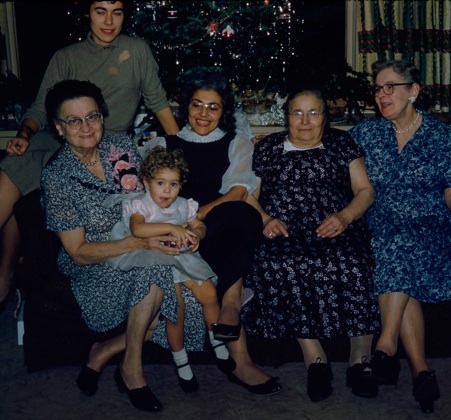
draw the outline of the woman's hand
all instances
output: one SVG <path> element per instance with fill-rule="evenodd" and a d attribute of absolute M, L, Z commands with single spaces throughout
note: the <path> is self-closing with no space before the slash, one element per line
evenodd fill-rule
<path fill-rule="evenodd" d="M 263 233 L 264 236 L 269 239 L 273 239 L 279 236 L 282 236 L 289 237 L 287 225 L 282 221 L 278 219 L 269 218 L 264 224 Z"/>
<path fill-rule="evenodd" d="M 8 141 L 6 147 L 6 152 L 11 156 L 19 156 L 23 155 L 29 146 L 29 141 L 23 138 L 17 137 L 15 137 Z"/>
<path fill-rule="evenodd" d="M 338 236 L 346 230 L 351 221 L 346 216 L 343 212 L 340 212 L 327 216 L 317 229 L 316 232 L 319 237 L 324 238 L 330 238 Z"/>
<path fill-rule="evenodd" d="M 146 239 L 141 239 L 147 243 L 147 248 L 151 250 L 156 250 L 161 252 L 165 254 L 174 256 L 180 254 L 180 249 L 169 245 L 170 243 L 174 243 L 177 239 L 171 235 L 161 235 L 163 236 L 154 237 Z"/>

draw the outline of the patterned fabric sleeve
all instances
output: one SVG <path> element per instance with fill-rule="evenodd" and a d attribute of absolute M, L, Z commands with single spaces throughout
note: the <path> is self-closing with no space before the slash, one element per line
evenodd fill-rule
<path fill-rule="evenodd" d="M 43 176 L 41 180 L 41 185 L 43 197 L 42 200 L 44 206 L 46 210 L 46 219 L 47 229 L 54 231 L 68 231 L 77 229 L 83 226 L 74 202 L 73 203 L 74 198 L 72 192 L 63 181 L 65 179 L 49 175 L 49 172 L 43 172 Z"/>

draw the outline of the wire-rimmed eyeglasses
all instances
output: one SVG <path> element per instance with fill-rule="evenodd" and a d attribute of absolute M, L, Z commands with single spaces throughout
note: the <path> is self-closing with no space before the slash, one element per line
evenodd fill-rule
<path fill-rule="evenodd" d="M 92 113 L 83 118 L 69 118 L 68 120 L 58 119 L 58 121 L 60 121 L 66 124 L 70 129 L 75 130 L 79 130 L 82 126 L 83 122 L 86 121 L 88 125 L 88 126 L 93 127 L 97 126 L 102 123 L 103 119 L 103 115 L 100 113 Z"/>
<path fill-rule="evenodd" d="M 196 100 L 192 100 L 189 105 L 194 110 L 198 112 L 201 112 L 202 108 L 204 108 L 209 112 L 218 112 L 221 108 L 222 110 L 222 105 L 221 105 L 217 103 L 204 103 L 200 101 Z"/>
<path fill-rule="evenodd" d="M 395 86 L 411 85 L 414 83 L 412 82 L 404 82 L 402 83 L 387 83 L 381 86 L 376 84 L 372 86 L 373 91 L 374 95 L 378 95 L 379 94 L 381 90 L 387 95 L 389 95 L 393 94 Z"/>
<path fill-rule="evenodd" d="M 304 115 L 305 116 L 310 120 L 317 120 L 325 113 L 316 110 L 304 111 L 306 112 L 299 110 L 295 110 L 293 111 L 288 113 L 289 115 L 295 119 L 302 119 Z"/>

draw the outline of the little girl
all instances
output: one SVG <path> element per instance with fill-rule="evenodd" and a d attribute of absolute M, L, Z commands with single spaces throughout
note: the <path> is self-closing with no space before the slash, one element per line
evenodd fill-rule
<path fill-rule="evenodd" d="M 206 225 L 197 218 L 198 203 L 191 199 L 185 199 L 178 196 L 181 188 L 187 177 L 188 169 L 181 150 L 169 151 L 162 147 L 155 147 L 148 154 L 141 167 L 141 177 L 147 192 L 122 199 L 123 215 L 122 220 L 114 225 L 110 239 L 120 239 L 131 234 L 137 237 L 146 238 L 169 235 L 176 239 L 168 245 L 178 247 L 181 251 L 179 255 L 173 256 L 150 250 L 141 250 L 130 252 L 108 260 L 107 264 L 123 270 L 157 264 L 172 265 L 179 311 L 177 323 L 166 320 L 166 334 L 176 367 L 181 388 L 188 393 L 197 390 L 199 385 L 190 367 L 184 343 L 184 325 L 180 309 L 184 304 L 180 283 L 187 287 L 202 306 L 203 314 L 207 327 L 210 341 L 215 352 L 218 367 L 223 371 L 233 370 L 234 361 L 230 357 L 224 342 L 214 339 L 211 325 L 217 321 L 220 311 L 215 288 L 217 277 L 208 264 L 203 260 L 198 252 L 199 241 L 205 237 Z"/>

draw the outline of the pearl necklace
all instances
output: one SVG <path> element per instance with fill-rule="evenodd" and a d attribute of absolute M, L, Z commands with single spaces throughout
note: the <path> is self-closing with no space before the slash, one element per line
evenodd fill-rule
<path fill-rule="evenodd" d="M 395 125 L 393 124 L 394 129 L 397 134 L 403 134 L 409 132 L 416 124 L 419 118 L 420 114 L 420 112 L 419 111 L 415 111 L 417 112 L 417 115 L 415 119 L 411 125 L 405 129 L 401 130 L 397 130 Z"/>
<path fill-rule="evenodd" d="M 95 159 L 95 160 L 88 163 L 84 163 L 85 166 L 88 167 L 94 166 L 98 161 L 98 159 Z"/>

